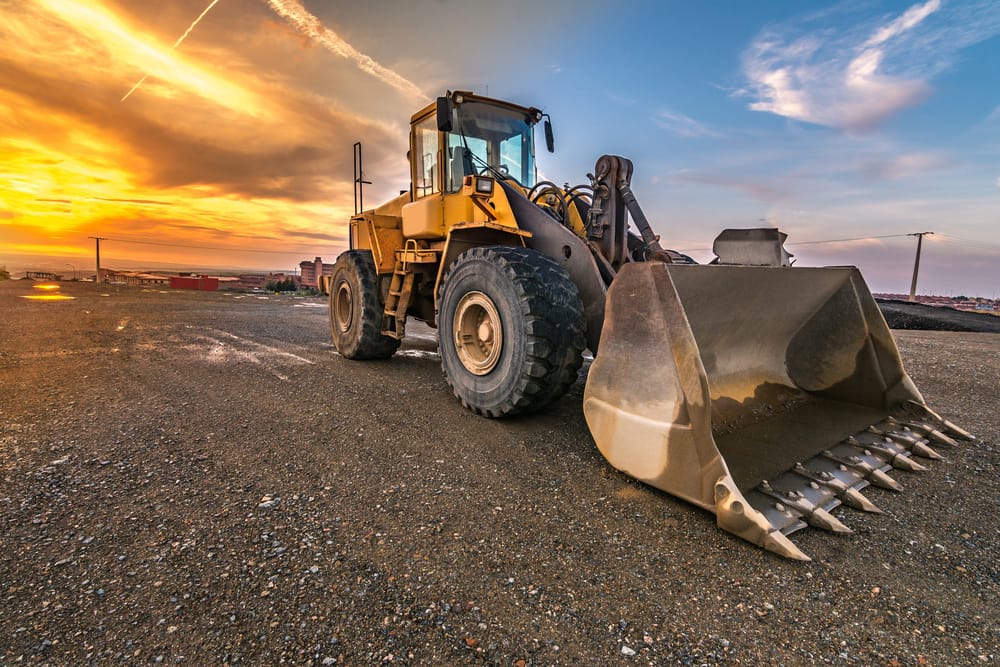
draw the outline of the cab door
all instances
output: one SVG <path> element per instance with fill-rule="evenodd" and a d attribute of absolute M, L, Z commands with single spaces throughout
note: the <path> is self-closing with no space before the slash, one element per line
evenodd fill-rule
<path fill-rule="evenodd" d="M 443 153 L 440 140 L 441 134 L 436 127 L 436 117 L 432 113 L 412 124 L 410 159 L 413 202 L 402 206 L 402 231 L 405 239 L 444 239 L 446 232 L 442 194 L 445 176 Z"/>

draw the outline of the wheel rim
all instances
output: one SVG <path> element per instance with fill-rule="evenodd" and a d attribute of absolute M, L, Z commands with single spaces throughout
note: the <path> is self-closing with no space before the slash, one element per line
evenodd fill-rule
<path fill-rule="evenodd" d="M 345 281 L 338 285 L 334 301 L 334 313 L 336 324 L 341 333 L 346 333 L 350 328 L 353 320 L 354 308 L 353 292 L 349 283 Z"/>
<path fill-rule="evenodd" d="M 453 333 L 455 348 L 462 364 L 470 372 L 476 375 L 485 375 L 494 369 L 499 360 L 503 345 L 503 338 L 501 321 L 493 301 L 482 292 L 474 291 L 464 295 L 457 306 L 453 322 Z"/>

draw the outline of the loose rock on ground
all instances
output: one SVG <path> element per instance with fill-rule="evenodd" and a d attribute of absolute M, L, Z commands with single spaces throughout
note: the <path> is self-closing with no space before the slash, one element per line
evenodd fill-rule
<path fill-rule="evenodd" d="M 919 475 L 899 473 L 906 492 L 865 491 L 887 514 L 836 513 L 856 531 L 842 538 L 809 529 L 793 538 L 815 561 L 804 564 L 782 560 L 718 530 L 711 515 L 614 472 L 597 452 L 581 415 L 582 380 L 545 414 L 497 422 L 474 416 L 452 398 L 440 369 L 432 330 L 419 326 L 389 362 L 354 363 L 337 356 L 330 344 L 321 300 L 68 283 L 61 291 L 77 298 L 58 302 L 25 301 L 30 281 L 0 282 L 0 542 L 0 664 L 246 664 L 761 665 L 983 665 L 1000 661 L 1000 533 L 997 529 L 1000 337 L 994 334 L 896 331 L 906 367 L 934 409 L 981 437 Z"/>

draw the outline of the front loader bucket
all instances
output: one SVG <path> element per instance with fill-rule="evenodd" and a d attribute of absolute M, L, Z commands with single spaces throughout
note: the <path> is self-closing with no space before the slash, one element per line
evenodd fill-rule
<path fill-rule="evenodd" d="M 656 261 L 625 264 L 609 288 L 600 350 L 590 370 L 584 398 L 585 416 L 599 449 L 612 465 L 637 479 L 716 513 L 719 527 L 786 557 L 809 560 L 786 536 L 808 524 L 841 533 L 851 530 L 830 513 L 842 503 L 868 512 L 879 510 L 858 491 L 870 484 L 901 490 L 901 485 L 885 473 L 894 467 L 913 472 L 925 468 L 912 457 L 940 458 L 931 446 L 955 446 L 953 437 L 972 438 L 930 410 L 904 370 L 891 333 L 857 269 L 670 265 Z"/>

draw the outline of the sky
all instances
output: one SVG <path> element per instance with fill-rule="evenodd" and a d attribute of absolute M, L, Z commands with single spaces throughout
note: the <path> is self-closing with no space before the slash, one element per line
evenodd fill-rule
<path fill-rule="evenodd" d="M 302 260 L 320 256 L 330 263 L 347 247 L 347 220 L 353 212 L 353 143 L 363 143 L 367 207 L 408 188 L 406 153 L 409 116 L 447 90 L 465 89 L 541 108 L 552 116 L 557 152 L 538 151 L 540 177 L 558 182 L 582 183 L 604 153 L 624 155 L 634 162 L 633 189 L 663 243 L 707 262 L 713 238 L 725 227 L 779 227 L 800 266 L 857 264 L 873 291 L 906 293 L 912 273 L 917 232 L 925 232 L 918 293 L 1000 297 L 1000 4 L 994 0 L 717 2 L 547 0 L 459 1 L 179 0 L 161 4 L 108 0 L 0 0 L 0 266 L 94 273 L 94 236 L 101 237 L 102 265 L 116 268 L 199 267 L 292 270 Z"/>

